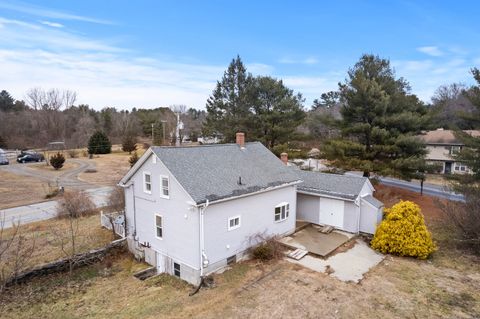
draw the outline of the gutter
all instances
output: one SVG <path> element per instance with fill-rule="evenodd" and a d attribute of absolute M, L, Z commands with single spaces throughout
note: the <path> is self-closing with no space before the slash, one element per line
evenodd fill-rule
<path fill-rule="evenodd" d="M 204 206 L 199 207 L 200 216 L 198 217 L 200 218 L 199 225 L 199 252 L 200 270 L 200 274 L 201 280 L 203 280 L 204 274 L 204 268 L 208 267 L 209 262 L 205 252 L 205 246 L 204 225 L 204 216 L 206 208 L 210 205 L 208 200 L 202 205 Z"/>

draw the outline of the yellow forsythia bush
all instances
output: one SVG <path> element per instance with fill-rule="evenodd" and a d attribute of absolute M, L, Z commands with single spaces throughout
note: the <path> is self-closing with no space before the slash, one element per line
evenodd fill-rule
<path fill-rule="evenodd" d="M 373 239 L 371 243 L 372 248 L 384 253 L 388 253 L 403 256 L 407 256 L 416 257 L 420 259 L 425 259 L 437 249 L 432 239 L 431 234 L 427 229 L 419 206 L 411 201 L 401 201 L 385 211 L 385 218 L 377 228 Z"/>

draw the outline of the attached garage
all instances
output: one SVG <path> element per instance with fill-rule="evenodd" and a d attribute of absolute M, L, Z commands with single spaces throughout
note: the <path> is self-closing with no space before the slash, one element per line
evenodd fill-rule
<path fill-rule="evenodd" d="M 333 226 L 334 228 L 354 233 L 362 232 L 372 234 L 374 233 L 377 225 L 381 220 L 383 213 L 383 204 L 372 196 L 374 189 L 369 180 L 363 177 L 329 174 L 299 170 L 297 173 L 303 182 L 297 188 L 297 219 L 307 221 L 316 224 Z"/>

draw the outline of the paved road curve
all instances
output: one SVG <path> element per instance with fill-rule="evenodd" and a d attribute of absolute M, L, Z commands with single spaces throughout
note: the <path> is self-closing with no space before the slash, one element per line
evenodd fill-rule
<path fill-rule="evenodd" d="M 57 200 L 49 201 L 33 204 L 0 210 L 0 216 L 4 221 L 4 228 L 10 228 L 15 223 L 19 222 L 23 224 L 54 218 L 57 214 L 57 208 L 59 203 L 58 199 Z M 114 188 L 110 187 L 89 189 L 85 191 L 89 195 L 96 207 L 102 207 L 107 205 L 110 192 Z"/>

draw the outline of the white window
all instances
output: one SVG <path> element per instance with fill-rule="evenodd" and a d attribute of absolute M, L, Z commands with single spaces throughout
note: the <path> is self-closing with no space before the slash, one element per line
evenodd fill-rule
<path fill-rule="evenodd" d="M 236 229 L 240 227 L 240 216 L 236 216 L 228 219 L 228 230 L 230 231 Z"/>
<path fill-rule="evenodd" d="M 152 187 L 151 180 L 151 174 L 148 172 L 144 172 L 143 175 L 144 187 L 144 192 L 150 194 L 151 194 Z"/>
<path fill-rule="evenodd" d="M 457 165 L 455 167 L 456 172 L 457 171 L 461 168 Z"/>
<path fill-rule="evenodd" d="M 169 198 L 169 177 L 167 176 L 160 176 L 160 183 L 161 187 L 160 192 L 160 196 L 163 198 Z"/>
<path fill-rule="evenodd" d="M 155 234 L 157 238 L 162 239 L 163 237 L 163 218 L 161 215 L 157 215 L 156 213 L 155 218 Z"/>
<path fill-rule="evenodd" d="M 152 163 L 155 164 L 156 164 L 157 160 L 157 159 L 156 155 L 152 155 Z"/>
<path fill-rule="evenodd" d="M 466 166 L 460 166 L 460 170 L 462 171 L 466 171 Z"/>
<path fill-rule="evenodd" d="M 275 207 L 274 218 L 274 220 L 278 222 L 287 219 L 289 215 L 289 204 L 287 203 L 281 203 Z"/>
<path fill-rule="evenodd" d="M 180 266 L 180 264 L 179 263 L 175 263 L 174 261 L 174 275 L 178 277 L 181 277 Z"/>

